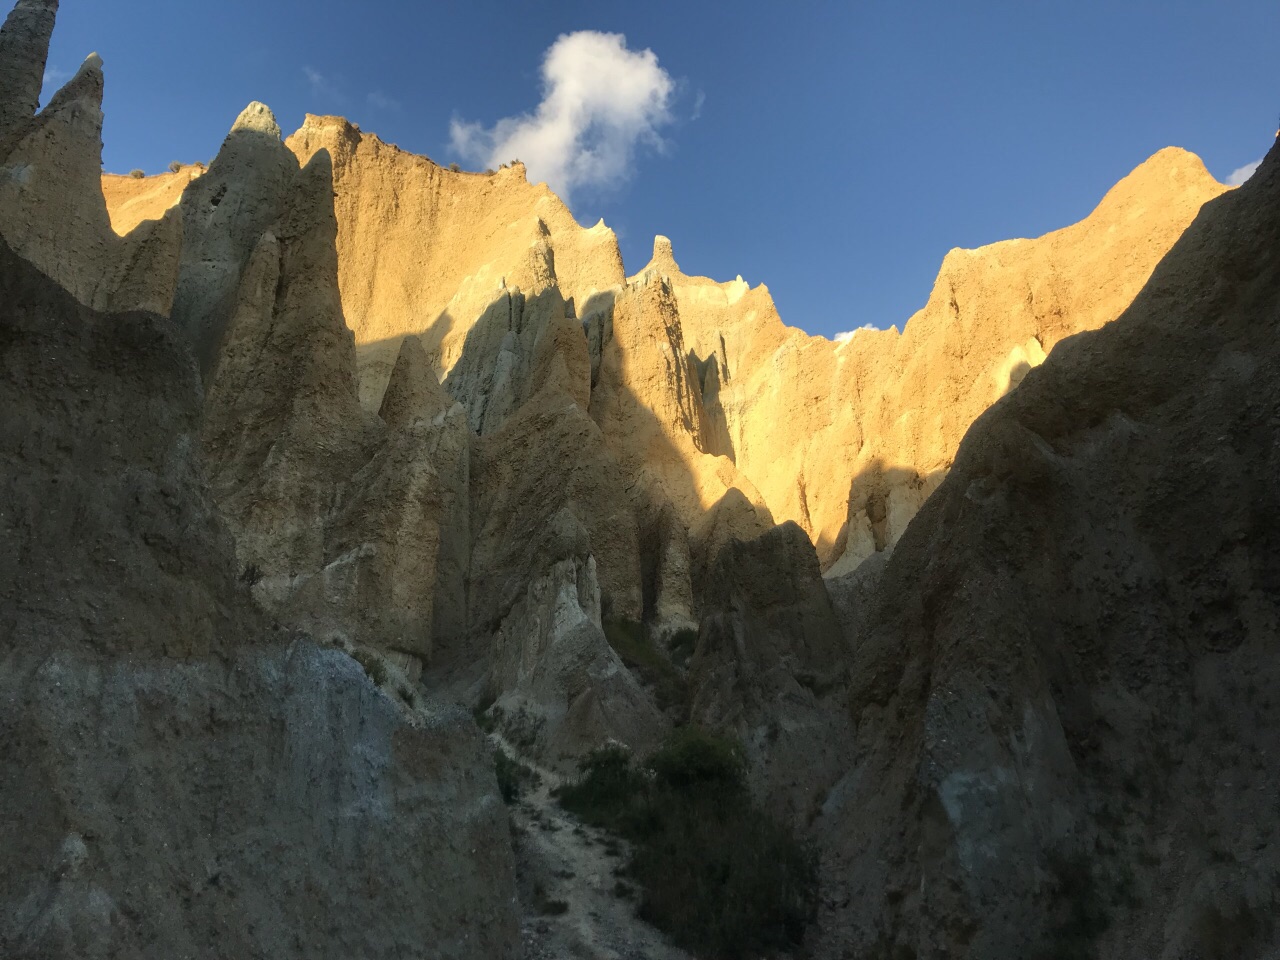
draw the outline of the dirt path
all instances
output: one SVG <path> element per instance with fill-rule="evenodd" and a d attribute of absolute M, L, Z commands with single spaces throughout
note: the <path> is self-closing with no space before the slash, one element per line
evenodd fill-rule
<path fill-rule="evenodd" d="M 517 861 L 517 873 L 523 913 L 522 928 L 526 960 L 563 960 L 568 957 L 595 960 L 691 960 L 690 955 L 671 946 L 661 933 L 635 916 L 637 891 L 617 872 L 627 863 L 627 845 L 605 831 L 582 824 L 559 806 L 550 793 L 562 780 L 554 773 L 529 764 L 497 734 L 489 735 L 496 747 L 531 767 L 540 779 L 536 786 L 526 783 L 520 798 L 510 809 Z"/>

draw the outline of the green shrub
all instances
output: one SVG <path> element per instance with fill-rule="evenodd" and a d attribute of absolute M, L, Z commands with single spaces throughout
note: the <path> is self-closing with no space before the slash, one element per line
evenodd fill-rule
<path fill-rule="evenodd" d="M 653 689 L 658 707 L 665 710 L 673 707 L 682 710 L 687 709 L 688 691 L 687 683 L 673 664 L 647 638 L 643 627 L 640 623 L 622 618 L 606 617 L 603 621 L 603 627 L 607 640 L 627 668 L 634 672 L 641 681 Z"/>
<path fill-rule="evenodd" d="M 500 793 L 505 804 L 510 805 L 516 803 L 524 791 L 525 784 L 535 784 L 541 779 L 533 770 L 508 756 L 502 748 L 494 748 L 495 773 Z"/>
<path fill-rule="evenodd" d="M 557 796 L 561 805 L 589 824 L 622 832 L 622 824 L 642 813 L 648 786 L 645 776 L 634 768 L 630 752 L 619 746 L 614 745 L 598 749 L 579 762 L 579 780 L 559 788 Z"/>
<path fill-rule="evenodd" d="M 671 653 L 672 661 L 679 666 L 685 665 L 692 656 L 696 649 L 698 637 L 698 630 L 691 628 L 683 628 L 672 634 L 668 641 L 668 649 Z"/>
<path fill-rule="evenodd" d="M 448 169 L 452 172 L 461 172 L 461 168 L 459 164 L 455 162 L 449 164 L 449 168 Z"/>
<path fill-rule="evenodd" d="M 134 169 L 129 172 L 129 177 L 135 179 L 142 179 L 146 176 L 144 172 L 140 169 Z"/>
<path fill-rule="evenodd" d="M 619 833 L 634 845 L 631 860 L 623 872 L 638 888 L 640 916 L 666 932 L 680 946 L 704 957 L 737 958 L 798 946 L 816 907 L 816 859 L 785 824 L 778 823 L 753 805 L 746 785 L 745 766 L 737 744 L 690 726 L 677 731 L 641 768 L 624 749 L 614 747 L 598 751 L 581 761 L 579 780 L 559 791 L 560 804 L 589 822 Z"/>
<path fill-rule="evenodd" d="M 748 797 L 745 780 L 745 765 L 738 747 L 732 741 L 712 735 L 695 726 L 686 726 L 675 731 L 647 763 L 658 786 L 675 791 L 717 795 L 718 799 L 744 800 Z"/>

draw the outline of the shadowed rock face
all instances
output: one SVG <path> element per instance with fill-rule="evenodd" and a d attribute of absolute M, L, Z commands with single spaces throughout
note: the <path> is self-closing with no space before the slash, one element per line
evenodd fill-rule
<path fill-rule="evenodd" d="M 184 240 L 172 316 L 175 323 L 188 334 L 206 382 L 214 370 L 242 276 L 263 233 L 283 214 L 287 196 L 299 169 L 295 159 L 280 140 L 280 130 L 268 108 L 257 102 L 250 104 L 236 120 L 208 174 L 187 184 L 180 205 L 184 226 Z"/>
<path fill-rule="evenodd" d="M 203 436 L 215 496 L 235 532 L 238 557 L 260 601 L 277 615 L 335 642 L 372 646 L 400 657 L 414 675 L 432 654 L 434 636 L 463 630 L 463 580 L 467 556 L 467 478 L 470 439 L 463 423 L 445 411 L 429 417 L 412 406 L 430 391 L 427 385 L 401 382 L 387 412 L 397 420 L 393 430 L 359 406 L 353 340 L 343 318 L 338 288 L 331 162 L 321 151 L 299 172 L 267 109 L 253 104 L 241 117 L 209 172 L 189 185 L 183 208 L 196 212 L 222 198 L 207 215 L 200 242 L 208 257 L 185 253 L 177 304 L 195 304 L 198 316 L 185 325 L 197 347 L 210 350 Z M 219 212 L 225 204 L 249 206 L 249 219 Z M 281 170 L 295 169 L 277 186 L 272 171 L 277 160 Z M 247 240 L 254 228 L 262 231 L 250 250 Z M 276 214 L 265 226 L 264 208 Z M 220 298 L 221 308 L 204 309 Z"/>
<path fill-rule="evenodd" d="M 6 412 L 0 432 L 0 482 L 6 506 L 0 518 L 0 852 L 0 954 L 17 958 L 140 958 L 152 956 L 400 957 L 428 942 L 439 957 L 514 957 L 519 953 L 506 818 L 497 795 L 489 753 L 467 716 L 381 691 L 349 656 L 273 632 L 236 581 L 231 541 L 205 487 L 197 440 L 198 374 L 184 343 L 164 319 L 144 314 L 103 315 L 87 308 L 0 244 L 0 399 Z"/>
<path fill-rule="evenodd" d="M 127 240 L 94 248 L 106 215 L 98 187 L 75 193 L 98 146 L 102 76 L 96 56 L 41 114 L 4 142 L 5 162 L 30 164 L 0 200 L 0 233 L 17 235 L 63 286 L 0 243 L 0 601 L 0 898 L 0 956 L 48 960 L 166 956 L 401 957 L 427 950 L 443 958 L 514 958 L 520 952 L 508 828 L 487 747 L 464 712 L 432 706 L 387 662 L 365 651 L 360 661 L 282 630 L 262 616 L 241 580 L 233 540 L 208 486 L 200 432 L 227 412 L 206 403 L 187 337 L 165 317 L 143 312 L 106 313 L 89 305 L 135 297 L 109 268 Z M 326 268 L 322 196 L 328 203 L 328 270 L 334 273 L 331 174 L 319 157 L 296 181 L 286 214 L 250 248 L 254 279 L 276 274 L 264 326 L 287 348 L 307 344 L 316 355 L 295 354 L 287 376 L 249 382 L 238 411 L 253 412 L 253 398 L 288 401 L 280 434 L 298 436 L 304 425 L 351 437 L 364 422 L 355 398 L 354 355 L 333 288 L 303 286 Z M 272 449 L 318 456 L 303 444 L 266 443 Z M 125 265 L 153 279 L 154 264 L 137 257 Z M 9 55 L 0 62 L 3 77 L 24 66 Z M 255 444 L 260 423 L 247 415 L 242 425 Z M 347 347 L 344 395 L 340 346 Z M 0 53 L 13 54 L 7 31 Z"/>
<path fill-rule="evenodd" d="M 56 5 L 21 3 L 0 36 L 0 72 L 15 93 L 0 109 L 0 235 L 1 332 L 0 493 L 0 810 L 0 952 L 21 956 L 254 955 L 508 957 L 518 950 L 505 823 L 482 742 L 463 713 L 429 707 L 418 673 L 477 704 L 485 692 L 539 758 L 559 765 L 611 738 L 647 750 L 679 719 L 731 732 L 743 741 L 756 794 L 776 812 L 808 828 L 827 854 L 819 957 L 1266 956 L 1277 935 L 1276 742 L 1276 496 L 1277 159 L 1224 199 L 1196 158 L 1164 150 L 1120 183 L 1085 221 L 1044 238 L 948 254 L 929 304 L 905 328 L 832 343 L 784 328 L 765 288 L 685 276 L 662 237 L 650 264 L 628 281 L 608 228 L 584 229 L 519 167 L 484 175 L 447 172 L 334 118 L 312 118 L 285 144 L 267 107 L 251 103 L 206 174 L 111 191 L 118 223 L 169 210 L 118 238 L 99 186 L 103 73 L 95 56 L 38 116 L 30 90 Z M 636 641 L 682 702 L 663 708 L 622 651 Z"/>
<path fill-rule="evenodd" d="M 87 58 L 77 73 L 37 116 L 33 104 L 13 130 L 0 138 L 0 233 L 13 250 L 40 268 L 87 306 L 110 311 L 138 309 L 167 314 L 171 305 L 182 229 L 178 212 L 170 211 L 158 221 L 143 224 L 125 239 L 113 233 L 101 188 L 103 71 L 101 59 L 95 54 Z"/>
<path fill-rule="evenodd" d="M 4 374 L 0 381 L 0 451 L 5 509 L 0 519 L 0 656 L 79 643 L 106 655 L 208 655 L 242 628 L 252 604 L 235 588 L 231 540 L 205 488 L 198 441 L 199 399 L 186 346 L 161 318 L 143 314 L 104 315 L 91 311 L 0 243 L 0 341 Z"/>
<path fill-rule="evenodd" d="M 877 598 L 857 628 L 849 706 L 857 726 L 855 766 L 827 800 L 819 834 L 829 851 L 829 897 L 848 905 L 824 918 L 824 957 L 849 949 L 922 957 L 1023 957 L 1071 949 L 1099 956 L 1272 957 L 1279 931 L 1280 821 L 1276 816 L 1280 659 L 1280 507 L 1274 482 L 1280 445 L 1280 387 L 1275 322 L 1280 313 L 1280 152 L 1275 147 L 1247 185 L 1206 205 L 1127 311 L 1104 330 L 1070 338 L 969 430 L 948 478 L 914 521 L 885 567 Z"/>
<path fill-rule="evenodd" d="M 710 728 L 732 730 L 746 747 L 758 794 L 790 822 L 807 823 L 817 803 L 849 765 L 850 726 L 844 701 L 850 652 L 825 587 L 811 542 L 796 524 L 786 523 L 745 542 L 729 536 L 717 545 L 715 532 L 707 531 L 696 547 L 703 573 L 699 585 L 704 616 L 691 666 L 691 719 Z"/>
<path fill-rule="evenodd" d="M 50 42 L 56 19 L 58 0 L 19 0 L 0 30 L 0 90 L 4 91 L 0 108 L 0 143 L 15 129 L 35 115 L 39 102 Z"/>

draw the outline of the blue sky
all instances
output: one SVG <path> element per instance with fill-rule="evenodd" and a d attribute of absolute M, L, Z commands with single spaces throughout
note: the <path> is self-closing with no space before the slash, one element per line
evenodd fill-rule
<path fill-rule="evenodd" d="M 606 160 L 588 170 L 559 163 L 556 176 L 577 169 L 570 200 L 581 223 L 604 219 L 618 232 L 629 272 L 647 262 L 655 232 L 669 235 L 685 272 L 768 283 L 787 323 L 827 336 L 859 326 L 901 324 L 924 303 L 946 250 L 1046 232 L 1082 218 L 1118 179 L 1156 150 L 1171 144 L 1194 150 L 1220 179 L 1260 157 L 1271 144 L 1280 110 L 1280 5 L 1276 0 L 1040 3 L 846 2 L 840 3 L 496 2 L 449 3 L 227 0 L 206 6 L 163 0 L 63 0 L 50 61 L 52 78 L 69 76 L 88 52 L 100 52 L 107 68 L 106 169 L 162 171 L 171 160 L 211 159 L 239 109 L 255 98 L 271 105 L 287 134 L 300 125 L 305 112 L 340 113 L 406 149 L 475 169 L 505 142 L 499 120 L 536 114 L 544 94 L 542 61 L 559 36 L 583 30 L 625 34 L 623 75 L 601 71 L 587 53 L 568 66 L 560 96 L 603 97 Z M 600 75 L 642 85 L 662 76 L 616 118 Z"/>

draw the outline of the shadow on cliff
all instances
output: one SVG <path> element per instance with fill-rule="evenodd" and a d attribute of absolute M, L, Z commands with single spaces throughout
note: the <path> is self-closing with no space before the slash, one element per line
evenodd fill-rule
<path fill-rule="evenodd" d="M 741 492 L 732 487 L 717 501 L 702 506 L 690 526 L 677 515 L 661 486 L 635 467 L 637 453 L 612 447 L 627 440 L 603 432 L 593 402 L 612 337 L 613 292 L 592 297 L 579 309 L 552 288 L 538 294 L 501 291 L 470 328 L 443 385 L 467 412 L 473 435 L 470 483 L 470 552 L 467 585 L 468 631 L 438 641 L 431 674 L 442 679 L 484 661 L 503 623 L 548 569 L 586 550 L 594 559 L 606 636 L 629 670 L 675 723 L 693 722 L 731 733 L 742 741 L 752 762 L 756 791 L 773 811 L 805 825 L 848 763 L 844 688 L 851 650 L 823 582 L 815 547 L 795 523 L 769 527 Z M 625 401 L 633 430 L 650 444 L 643 455 L 685 471 L 662 482 L 680 484 L 689 503 L 698 502 L 698 479 L 654 412 L 633 389 L 614 380 L 614 401 Z M 420 337 L 429 341 L 456 327 L 458 319 L 443 313 Z M 566 538 L 562 520 L 567 511 L 586 534 L 584 539 Z M 700 385 L 693 363 L 682 355 L 689 381 Z"/>
<path fill-rule="evenodd" d="M 967 430 L 950 475 L 921 511 L 886 564 L 872 609 L 857 641 L 850 694 L 859 760 L 825 809 L 819 834 L 830 853 L 831 908 L 823 919 L 825 945 L 890 954 L 929 942 L 960 956 L 1100 955 L 1140 942 L 1166 956 L 1271 956 L 1279 901 L 1272 882 L 1280 839 L 1267 808 L 1278 789 L 1273 755 L 1280 722 L 1276 697 L 1280 518 L 1275 485 L 1277 450 L 1276 304 L 1280 299 L 1280 147 L 1275 147 L 1249 185 L 1207 203 L 1125 312 L 1110 325 L 1070 337 Z"/>

